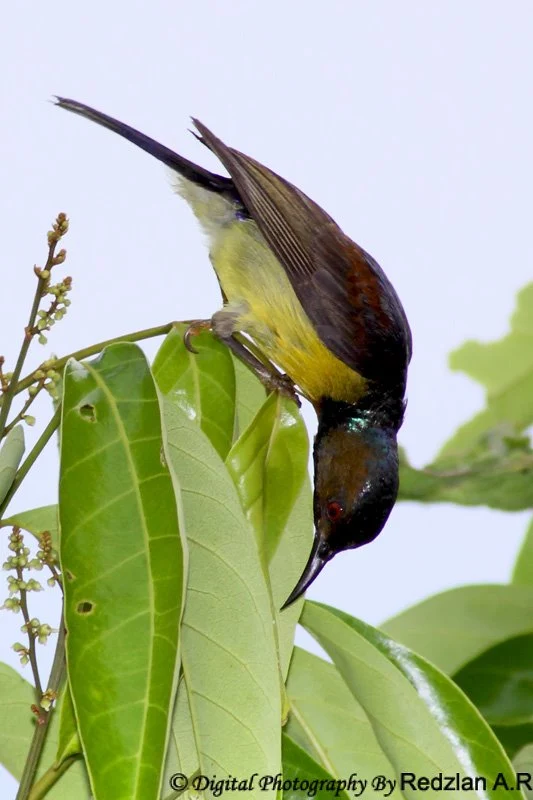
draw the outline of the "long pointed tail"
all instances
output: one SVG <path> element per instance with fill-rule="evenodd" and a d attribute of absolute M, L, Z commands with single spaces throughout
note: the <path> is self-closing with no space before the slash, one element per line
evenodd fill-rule
<path fill-rule="evenodd" d="M 205 188 L 218 193 L 227 194 L 234 197 L 235 191 L 232 181 L 228 178 L 212 173 L 204 168 L 195 164 L 132 127 L 86 105 L 73 100 L 56 96 L 55 101 L 58 106 L 91 120 L 123 137 L 153 156 L 187 179 Z"/>

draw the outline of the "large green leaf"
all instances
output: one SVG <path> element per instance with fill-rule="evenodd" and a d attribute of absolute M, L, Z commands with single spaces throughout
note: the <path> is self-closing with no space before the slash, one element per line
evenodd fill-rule
<path fill-rule="evenodd" d="M 308 460 L 308 440 L 305 426 L 295 403 L 277 393 L 271 393 L 250 424 L 235 443 L 227 456 L 226 463 L 237 487 L 245 513 L 254 527 L 262 550 L 268 563 L 275 552 L 292 509 L 307 474 Z"/>
<path fill-rule="evenodd" d="M 393 775 L 392 766 L 377 741 L 367 716 L 341 677 L 334 665 L 300 648 L 295 648 L 289 673 L 287 688 L 291 709 L 289 720 L 286 730 L 289 736 L 302 747 L 334 777 L 341 779 L 355 773 L 362 777 L 381 775 Z M 397 800 L 403 796 L 396 787 L 390 796 Z"/>
<path fill-rule="evenodd" d="M 319 604 L 306 602 L 301 622 L 328 652 L 351 692 L 364 708 L 372 725 L 377 739 L 397 773 L 408 772 L 431 777 L 441 772 L 446 775 L 457 774 L 472 781 L 472 795 L 480 798 L 503 797 L 504 790 L 491 788 L 498 773 L 502 773 L 510 784 L 514 780 L 511 766 L 501 746 L 480 714 L 450 679 L 421 657 L 389 639 L 378 631 L 340 611 Z M 418 790 L 403 783 L 404 797 L 417 798 Z M 487 789 L 475 788 L 474 779 L 483 775 L 488 781 Z"/>
<path fill-rule="evenodd" d="M 29 750 L 35 727 L 35 718 L 30 707 L 35 701 L 34 688 L 11 667 L 0 663 L 0 762 L 16 779 L 20 780 Z M 53 787 L 46 796 L 52 800 L 88 800 L 90 796 L 90 789 L 85 768 L 82 761 L 78 761 L 72 765 Z M 58 733 L 60 709 L 55 709 L 50 722 L 37 776 L 37 780 L 55 763 L 58 744 Z"/>
<path fill-rule="evenodd" d="M 470 698 L 491 725 L 520 725 L 533 722 L 533 633 L 511 638 L 498 644 L 471 661 L 454 675 L 454 680 Z"/>
<path fill-rule="evenodd" d="M 282 736 L 283 772 L 283 796 L 284 800 L 299 800 L 304 796 L 310 796 L 325 800 L 331 800 L 332 796 L 347 800 L 353 796 L 346 789 L 350 772 L 343 779 L 335 778 L 329 773 L 303 749 L 287 735 Z M 263 781 L 269 782 L 265 787 L 265 791 L 271 790 L 275 781 L 275 776 L 264 776 Z"/>
<path fill-rule="evenodd" d="M 9 526 L 17 526 L 29 532 L 38 539 L 43 532 L 48 532 L 51 534 L 53 546 L 57 549 L 59 545 L 58 538 L 58 530 L 59 526 L 57 505 L 49 505 L 23 512 L 18 512 L 0 522 L 0 527 Z"/>
<path fill-rule="evenodd" d="M 499 341 L 489 343 L 467 342 L 450 356 L 450 366 L 467 374 L 482 384 L 487 389 L 487 408 L 459 429 L 441 451 L 440 458 L 463 455 L 478 447 L 481 439 L 500 427 L 522 431 L 533 423 L 533 405 L 531 401 L 533 394 L 533 282 L 519 292 L 517 299 L 517 306 L 511 320 L 511 331 Z"/>
<path fill-rule="evenodd" d="M 201 333 L 193 337 L 192 344 L 198 353 L 192 353 L 185 347 L 183 337 L 187 326 L 178 323 L 165 339 L 154 360 L 152 370 L 161 392 L 182 408 L 190 417 L 195 419 L 210 440 L 221 457 L 225 458 L 231 446 L 235 422 L 235 375 L 232 358 L 229 349 L 207 331 Z"/>
<path fill-rule="evenodd" d="M 296 404 L 277 393 L 271 393 L 252 421 L 233 446 L 226 459 L 226 464 L 238 489 L 245 513 L 254 528 L 267 562 L 271 559 L 277 548 L 292 509 L 307 475 L 308 461 L 308 439 L 306 429 Z"/>
<path fill-rule="evenodd" d="M 294 639 L 295 628 L 302 606 L 301 600 L 282 612 L 278 611 L 289 595 L 301 574 L 309 554 L 312 538 L 312 500 L 308 477 L 308 440 L 306 430 L 296 403 L 275 393 L 271 393 L 247 428 L 233 446 L 226 460 L 226 464 L 237 488 L 244 512 L 254 528 L 265 567 L 269 572 L 280 657 L 281 677 L 286 677 Z"/>
<path fill-rule="evenodd" d="M 188 595 L 182 628 L 182 655 L 183 679 L 179 691 L 187 691 L 198 761 L 202 774 L 216 776 L 277 773 L 280 768 L 280 731 L 281 709 L 279 676 L 270 599 L 254 534 L 244 515 L 234 484 L 221 459 L 198 425 L 186 415 L 178 405 L 169 402 L 164 406 L 170 458 L 180 482 L 190 555 Z M 182 755 L 182 749 L 190 750 L 190 742 L 180 742 L 180 731 L 173 727 L 179 761 L 195 760 L 191 755 Z M 185 724 L 181 730 L 187 732 L 190 727 Z"/>
<path fill-rule="evenodd" d="M 113 345 L 89 365 L 70 361 L 65 372 L 60 483 L 61 560 L 64 577 L 67 657 L 71 690 L 87 765 L 97 800 L 157 798 L 173 701 L 177 662 L 179 625 L 183 593 L 183 560 L 174 484 L 163 454 L 164 441 L 156 389 L 143 352 L 133 344 Z"/>
<path fill-rule="evenodd" d="M 512 578 L 512 583 L 522 585 L 533 587 L 533 520 L 529 526 L 524 537 L 521 547 L 514 566 Z"/>
<path fill-rule="evenodd" d="M 422 655 L 448 674 L 452 675 L 474 658 L 499 642 L 531 631 L 533 618 L 533 587 L 509 585 L 480 585 L 459 587 L 433 596 L 388 620 L 380 626 L 388 635 Z"/>
<path fill-rule="evenodd" d="M 4 500 L 12 484 L 25 449 L 24 431 L 22 425 L 17 425 L 9 432 L 0 448 L 0 503 Z"/>

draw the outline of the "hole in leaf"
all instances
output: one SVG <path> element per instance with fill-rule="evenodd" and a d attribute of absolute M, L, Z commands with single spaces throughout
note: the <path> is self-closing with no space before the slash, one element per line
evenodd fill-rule
<path fill-rule="evenodd" d="M 78 603 L 76 610 L 78 614 L 87 615 L 92 613 L 94 609 L 94 604 L 89 601 L 85 601 Z"/>
<path fill-rule="evenodd" d="M 83 420 L 93 423 L 96 422 L 96 411 L 94 405 L 90 404 L 85 404 L 79 408 L 79 413 Z"/>

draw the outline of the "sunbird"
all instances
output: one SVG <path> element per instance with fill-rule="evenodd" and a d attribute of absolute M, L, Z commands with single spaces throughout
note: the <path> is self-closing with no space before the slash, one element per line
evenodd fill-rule
<path fill-rule="evenodd" d="M 314 444 L 314 543 L 304 571 L 283 607 L 300 597 L 336 553 L 372 542 L 383 529 L 397 497 L 399 481 L 397 434 L 404 418 L 407 371 L 413 347 L 408 320 L 394 288 L 377 262 L 342 231 L 330 216 L 298 188 L 252 158 L 224 144 L 205 125 L 193 118 L 197 139 L 216 155 L 230 177 L 221 176 L 197 165 L 135 129 L 84 104 L 58 96 L 57 105 L 107 127 L 164 163 L 175 174 L 175 190 L 188 202 L 208 238 L 210 258 L 221 288 L 224 306 L 208 320 L 195 320 L 185 335 L 187 346 L 191 348 L 190 337 L 206 327 L 252 368 L 267 388 L 296 397 L 296 391 L 312 403 L 319 422 Z"/>

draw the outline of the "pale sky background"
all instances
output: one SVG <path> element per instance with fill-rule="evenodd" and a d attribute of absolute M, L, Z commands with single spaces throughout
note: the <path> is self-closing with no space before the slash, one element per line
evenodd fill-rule
<path fill-rule="evenodd" d="M 533 6 L 524 0 L 504 4 L 482 0 L 436 2 L 272 1 L 108 2 L 96 0 L 90 4 L 6 4 L 2 12 L 3 40 L 0 52 L 2 124 L 1 192 L 3 304 L 0 320 L 0 350 L 11 361 L 18 351 L 34 288 L 33 264 L 45 260 L 45 232 L 59 210 L 69 213 L 68 264 L 63 274 L 73 275 L 72 305 L 66 319 L 54 330 L 47 348 L 35 346 L 30 364 L 118 334 L 182 318 L 207 317 L 219 306 L 218 288 L 199 229 L 188 207 L 170 191 L 165 171 L 157 162 L 117 137 L 53 107 L 47 100 L 55 93 L 87 102 L 137 127 L 194 160 L 214 168 L 215 162 L 188 132 L 190 114 L 198 117 L 225 141 L 260 160 L 302 188 L 382 264 L 404 303 L 414 335 L 414 353 L 408 386 L 409 406 L 400 440 L 417 466 L 428 462 L 445 439 L 483 404 L 482 390 L 463 375 L 449 372 L 446 355 L 467 338 L 494 339 L 506 332 L 516 290 L 532 279 L 531 194 L 533 184 L 532 131 L 532 60 Z M 438 505 L 432 507 L 401 503 L 395 509 L 383 534 L 371 546 L 339 556 L 324 571 L 308 594 L 375 624 L 427 595 L 464 583 L 506 581 L 529 515 Z M 55 501 L 58 460 L 53 446 L 13 502 L 13 511 Z M 1 612 L 0 659 L 18 665 L 10 645 L 20 638 L 20 618 Z M 35 615 L 53 624 L 57 612 L 41 594 L 32 608 Z M 4 773 L 0 778 L 0 797 L 15 797 L 15 781 Z M 52 642 L 44 651 L 43 663 L 51 662 Z"/>

